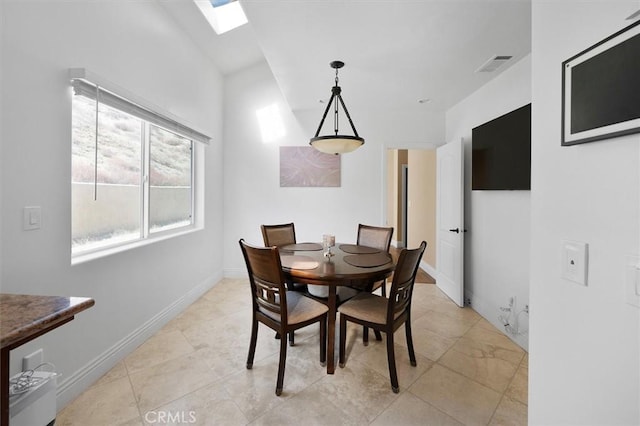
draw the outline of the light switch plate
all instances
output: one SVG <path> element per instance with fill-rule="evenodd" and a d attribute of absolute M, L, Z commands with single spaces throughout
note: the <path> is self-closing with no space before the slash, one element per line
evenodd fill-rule
<path fill-rule="evenodd" d="M 640 257 L 636 256 L 627 256 L 626 271 L 626 293 L 627 303 L 635 306 L 640 307 Z"/>
<path fill-rule="evenodd" d="M 28 207 L 24 207 L 23 212 L 23 230 L 31 230 L 40 229 L 41 225 L 41 208 L 38 206 L 30 206 Z"/>
<path fill-rule="evenodd" d="M 565 240 L 562 243 L 562 254 L 561 277 L 568 280 L 575 282 L 582 285 L 587 286 L 588 256 L 588 244 L 583 242 Z"/>

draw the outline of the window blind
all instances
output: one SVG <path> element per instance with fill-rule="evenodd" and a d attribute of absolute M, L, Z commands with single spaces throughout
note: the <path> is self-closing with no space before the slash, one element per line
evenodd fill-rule
<path fill-rule="evenodd" d="M 136 117 L 181 135 L 195 141 L 206 144 L 210 142 L 210 137 L 164 115 L 151 110 L 151 109 L 140 105 L 114 93 L 101 85 L 82 78 L 71 78 L 72 83 L 75 95 L 80 95 L 96 101 L 96 95 L 99 89 L 99 102 L 132 115 Z"/>

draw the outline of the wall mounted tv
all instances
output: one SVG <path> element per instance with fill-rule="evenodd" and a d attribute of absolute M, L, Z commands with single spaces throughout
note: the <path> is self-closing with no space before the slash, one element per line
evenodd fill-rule
<path fill-rule="evenodd" d="M 472 129 L 472 190 L 530 190 L 531 184 L 531 103 Z"/>

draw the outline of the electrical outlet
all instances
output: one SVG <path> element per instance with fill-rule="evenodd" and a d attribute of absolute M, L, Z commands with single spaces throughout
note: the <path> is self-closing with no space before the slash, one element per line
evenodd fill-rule
<path fill-rule="evenodd" d="M 22 361 L 22 371 L 34 370 L 38 366 L 43 363 L 43 349 L 39 349 L 24 357 Z"/>
<path fill-rule="evenodd" d="M 471 299 L 472 298 L 468 297 L 464 299 L 464 302 L 465 306 L 471 306 L 472 304 Z"/>

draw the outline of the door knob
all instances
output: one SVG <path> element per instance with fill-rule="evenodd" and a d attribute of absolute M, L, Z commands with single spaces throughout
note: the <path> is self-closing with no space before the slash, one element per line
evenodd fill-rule
<path fill-rule="evenodd" d="M 450 233 L 451 232 L 459 233 L 460 232 L 459 228 L 454 228 L 456 229 L 449 229 Z"/>

